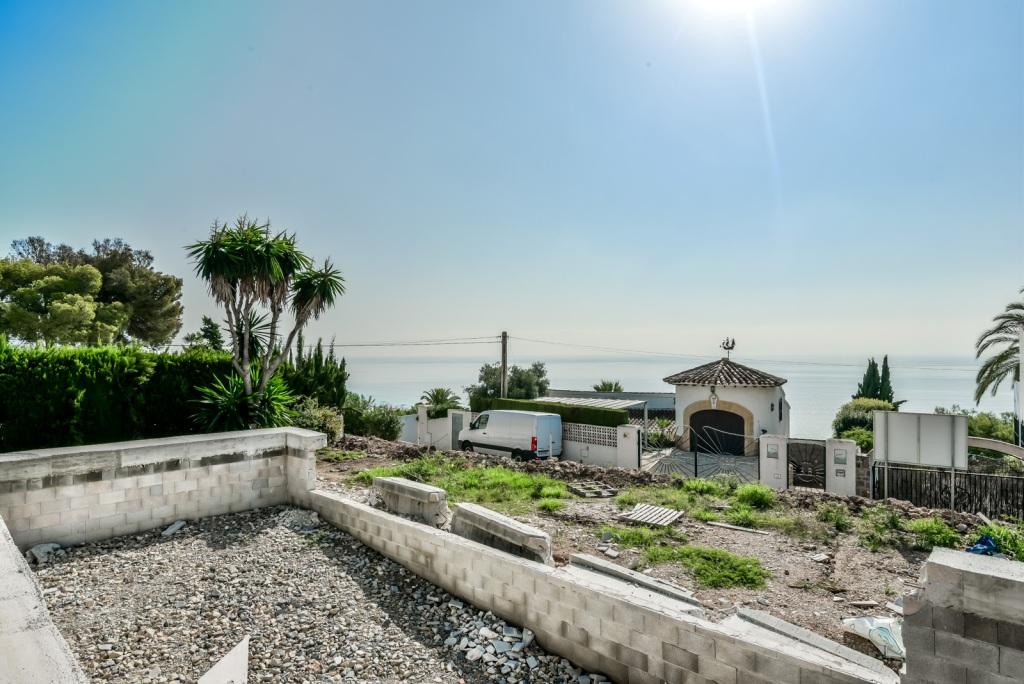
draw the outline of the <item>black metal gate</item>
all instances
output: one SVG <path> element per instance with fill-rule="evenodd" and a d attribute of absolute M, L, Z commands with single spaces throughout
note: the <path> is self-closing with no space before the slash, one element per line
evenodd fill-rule
<path fill-rule="evenodd" d="M 814 440 L 789 440 L 787 447 L 788 475 L 788 487 L 801 487 L 819 489 L 825 489 L 825 477 L 826 469 L 825 464 L 826 450 L 824 441 Z"/>

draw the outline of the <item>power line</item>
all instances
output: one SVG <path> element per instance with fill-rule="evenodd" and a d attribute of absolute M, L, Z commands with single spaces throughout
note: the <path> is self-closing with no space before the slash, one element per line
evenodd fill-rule
<path fill-rule="evenodd" d="M 409 347 L 432 346 L 488 344 L 494 344 L 500 341 L 500 335 L 487 336 L 417 340 L 369 342 L 361 343 L 320 343 L 325 347 L 332 348 L 383 347 Z M 171 347 L 188 347 L 192 345 L 180 343 L 165 345 Z M 311 349 L 315 348 L 317 344 L 309 344 L 302 347 Z"/>
<path fill-rule="evenodd" d="M 628 354 L 647 355 L 671 358 L 705 359 L 714 360 L 721 357 L 714 355 L 676 353 L 581 344 L 521 337 L 511 337 L 516 340 L 550 345 Z M 823 362 L 751 358 L 750 361 L 760 363 L 768 363 L 782 365 L 794 365 L 818 367 L 839 367 L 862 368 L 863 364 L 855 363 Z M 961 366 L 898 366 L 902 370 L 941 371 L 968 372 L 974 373 L 977 369 Z"/>

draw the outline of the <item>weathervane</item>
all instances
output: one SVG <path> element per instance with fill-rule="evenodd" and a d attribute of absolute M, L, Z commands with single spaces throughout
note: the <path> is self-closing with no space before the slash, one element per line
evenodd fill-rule
<path fill-rule="evenodd" d="M 736 344 L 734 338 L 726 337 L 720 345 L 720 348 L 727 352 L 727 360 L 730 356 L 730 352 L 734 349 Z"/>

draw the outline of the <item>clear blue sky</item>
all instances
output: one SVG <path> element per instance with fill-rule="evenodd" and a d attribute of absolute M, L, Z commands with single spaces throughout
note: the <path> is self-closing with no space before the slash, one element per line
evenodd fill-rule
<path fill-rule="evenodd" d="M 186 277 L 186 329 L 213 310 L 185 260 L 183 245 L 204 235 L 210 222 L 247 211 L 297 233 L 310 254 L 338 261 L 350 285 L 343 303 L 312 331 L 351 341 L 493 334 L 504 328 L 517 335 L 707 355 L 724 335 L 736 336 L 748 356 L 819 354 L 970 354 L 974 336 L 1024 283 L 1024 3 L 1019 0 L 780 0 L 762 3 L 754 18 L 767 102 L 762 101 L 747 17 L 718 13 L 690 0 L 450 2 L 0 2 L 0 241 L 36 234 L 77 244 L 115 235 L 154 252 L 160 268 Z"/>

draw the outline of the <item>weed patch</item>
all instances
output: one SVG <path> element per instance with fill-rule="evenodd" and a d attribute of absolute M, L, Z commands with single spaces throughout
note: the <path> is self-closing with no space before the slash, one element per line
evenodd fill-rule
<path fill-rule="evenodd" d="M 651 546 L 644 551 L 645 562 L 651 565 L 668 562 L 678 562 L 688 568 L 697 582 L 702 586 L 712 588 L 736 587 L 755 588 L 763 587 L 770 574 L 756 558 L 740 556 L 720 549 L 690 546 Z"/>
<path fill-rule="evenodd" d="M 765 510 L 771 508 L 775 505 L 776 500 L 775 491 L 765 485 L 755 484 L 745 484 L 736 489 L 735 497 L 738 502 L 759 510 Z"/>
<path fill-rule="evenodd" d="M 828 524 L 834 527 L 837 532 L 848 532 L 854 527 L 846 503 L 829 501 L 819 504 L 817 508 L 816 519 L 820 522 Z"/>
<path fill-rule="evenodd" d="M 693 517 L 698 520 L 705 522 L 713 522 L 721 520 L 721 516 L 718 512 L 704 508 L 694 512 Z"/>
<path fill-rule="evenodd" d="M 698 497 L 680 487 L 664 486 L 652 486 L 648 487 L 633 487 L 619 494 L 615 500 L 617 505 L 621 508 L 629 508 L 639 503 L 647 503 L 662 506 L 676 510 L 688 511 L 695 506 Z"/>
<path fill-rule="evenodd" d="M 885 505 L 880 505 L 865 509 L 857 526 L 860 539 L 860 544 L 872 551 L 877 551 L 883 548 L 896 548 L 904 545 L 904 540 L 902 521 L 899 513 Z"/>
<path fill-rule="evenodd" d="M 601 526 L 600 531 L 602 539 L 613 541 L 623 547 L 646 549 L 659 544 L 667 543 L 668 541 L 685 542 L 687 537 L 672 527 L 659 528 L 612 526 Z"/>
<path fill-rule="evenodd" d="M 961 545 L 960 534 L 941 519 L 937 517 L 910 520 L 905 527 L 914 536 L 913 545 L 915 549 L 924 550 L 930 550 L 935 547 L 955 548 Z"/>
<path fill-rule="evenodd" d="M 562 509 L 565 507 L 565 503 L 561 499 L 555 498 L 544 498 L 537 502 L 537 509 L 547 512 L 554 512 Z"/>
<path fill-rule="evenodd" d="M 685 491 L 693 494 L 706 496 L 721 497 L 728 495 L 730 491 L 729 487 L 716 481 L 698 478 L 692 478 L 681 481 L 681 488 Z"/>

